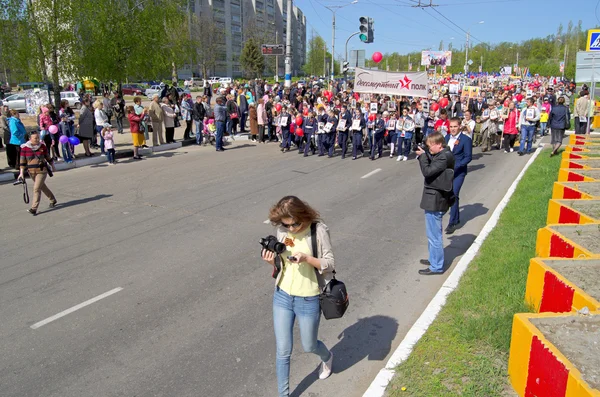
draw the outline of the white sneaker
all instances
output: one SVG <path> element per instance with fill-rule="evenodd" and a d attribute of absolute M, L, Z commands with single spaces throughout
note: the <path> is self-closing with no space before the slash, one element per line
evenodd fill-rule
<path fill-rule="evenodd" d="M 330 359 L 326 362 L 322 362 L 321 368 L 320 370 L 319 379 L 323 380 L 328 378 L 331 374 L 332 372 L 333 354 L 330 350 Z"/>
<path fill-rule="evenodd" d="M 514 150 L 513 148 L 510 148 L 510 149 L 511 154 Z"/>
<path fill-rule="evenodd" d="M 389 154 L 391 155 L 388 157 L 393 158 L 393 154 Z"/>
<path fill-rule="evenodd" d="M 402 161 L 403 156 L 398 156 L 397 161 L 396 159 L 397 162 Z"/>
<path fill-rule="evenodd" d="M 406 157 L 405 155 L 403 158 L 403 161 L 407 161 L 408 159 L 407 155 Z"/>

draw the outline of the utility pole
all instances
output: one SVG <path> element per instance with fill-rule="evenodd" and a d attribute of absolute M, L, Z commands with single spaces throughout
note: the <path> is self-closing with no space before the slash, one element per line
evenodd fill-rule
<path fill-rule="evenodd" d="M 279 64 L 278 59 L 279 61 L 279 55 L 276 55 L 276 66 L 275 81 L 278 82 L 279 70 Z M 275 44 L 279 44 L 278 41 L 278 33 L 276 25 L 275 27 Z"/>
<path fill-rule="evenodd" d="M 464 68 L 465 74 L 468 73 L 468 59 L 469 45 L 469 41 L 470 35 L 469 31 L 467 31 L 466 36 L 466 44 L 465 57 L 465 61 Z"/>
<path fill-rule="evenodd" d="M 286 39 L 286 48 L 285 71 L 285 78 L 284 87 L 291 87 L 292 61 L 292 29 L 293 7 L 293 0 L 287 0 L 287 16 Z"/>
<path fill-rule="evenodd" d="M 331 82 L 333 82 L 335 69 L 334 57 L 335 55 L 335 17 L 336 11 L 342 8 L 352 4 L 356 4 L 359 0 L 353 0 L 352 2 L 343 5 L 335 6 L 324 6 L 332 12 L 332 43 L 331 66 Z"/>
<path fill-rule="evenodd" d="M 568 46 L 565 42 L 565 47 L 564 54 L 563 63 L 562 80 L 564 80 L 565 71 L 566 67 L 567 52 L 567 48 Z"/>

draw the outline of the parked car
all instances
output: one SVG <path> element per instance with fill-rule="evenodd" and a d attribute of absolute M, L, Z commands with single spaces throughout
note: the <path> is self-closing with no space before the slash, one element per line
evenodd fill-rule
<path fill-rule="evenodd" d="M 144 93 L 144 89 L 141 85 L 135 84 L 123 84 L 121 88 L 122 90 L 123 95 L 132 95 L 136 96 L 145 94 Z"/>
<path fill-rule="evenodd" d="M 183 89 L 179 87 L 177 87 L 177 91 L 179 95 L 180 99 L 183 94 L 191 94 L 191 91 L 188 89 Z"/>
<path fill-rule="evenodd" d="M 160 94 L 163 88 L 163 86 L 159 85 L 153 85 L 149 88 L 145 90 L 145 95 L 148 97 L 150 97 L 155 94 Z"/>
<path fill-rule="evenodd" d="M 60 93 L 61 99 L 62 100 L 67 100 L 69 104 L 69 106 L 73 108 L 79 109 L 81 108 L 81 104 L 79 95 L 74 91 L 66 91 Z"/>
<path fill-rule="evenodd" d="M 22 93 L 18 94 L 11 95 L 5 98 L 2 102 L 2 106 L 6 105 L 10 109 L 14 109 L 18 111 L 25 111 L 26 107 L 25 94 Z"/>

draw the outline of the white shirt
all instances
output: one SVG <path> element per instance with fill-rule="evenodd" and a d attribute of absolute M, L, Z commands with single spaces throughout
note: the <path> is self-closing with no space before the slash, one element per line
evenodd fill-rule
<path fill-rule="evenodd" d="M 448 145 L 449 146 L 451 151 L 453 151 L 455 143 L 459 140 L 461 133 L 460 133 L 455 136 L 453 136 L 451 135 L 449 140 Z"/>

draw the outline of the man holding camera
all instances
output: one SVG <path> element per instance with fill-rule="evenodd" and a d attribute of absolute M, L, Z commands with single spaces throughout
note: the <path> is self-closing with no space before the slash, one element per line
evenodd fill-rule
<path fill-rule="evenodd" d="M 46 145 L 40 141 L 40 136 L 38 131 L 30 132 L 30 140 L 21 146 L 20 155 L 20 173 L 18 179 L 24 182 L 24 173 L 26 169 L 34 184 L 34 196 L 31 208 L 27 210 L 32 215 L 36 216 L 42 192 L 47 196 L 50 201 L 49 207 L 54 208 L 58 202 L 51 190 L 46 186 L 45 182 L 47 175 L 52 176 L 52 171 L 56 170 L 53 161 L 48 152 Z"/>
<path fill-rule="evenodd" d="M 420 207 L 425 211 L 426 231 L 428 242 L 429 259 L 419 261 L 429 268 L 419 270 L 419 274 L 424 275 L 444 274 L 444 260 L 442 222 L 443 216 L 454 202 L 453 184 L 455 159 L 453 154 L 446 146 L 446 141 L 441 132 L 434 132 L 426 138 L 427 151 L 418 145 L 416 152 L 424 179 L 424 188 Z"/>

